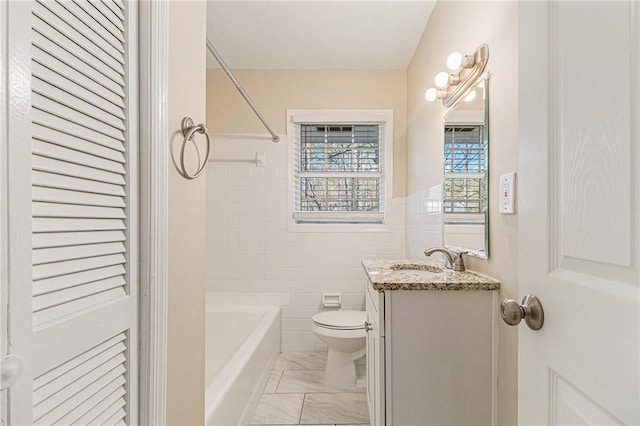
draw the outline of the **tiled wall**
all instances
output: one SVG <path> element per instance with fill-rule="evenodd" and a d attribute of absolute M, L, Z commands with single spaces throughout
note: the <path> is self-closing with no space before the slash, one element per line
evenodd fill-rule
<path fill-rule="evenodd" d="M 342 292 L 343 309 L 364 309 L 365 276 L 360 263 L 361 259 L 390 258 L 403 258 L 405 245 L 404 225 L 405 213 L 404 199 L 393 199 L 390 208 L 390 232 L 297 232 L 288 230 L 287 198 L 288 194 L 286 136 L 282 134 L 280 143 L 274 144 L 268 138 L 237 135 L 213 137 L 212 159 L 207 170 L 207 289 L 212 303 L 239 304 L 278 304 L 282 306 L 282 351 L 307 351 L 324 349 L 324 345 L 311 332 L 311 316 L 322 309 L 320 305 L 322 292 Z M 250 160 L 255 158 L 257 152 L 265 155 L 266 165 L 262 167 L 247 163 L 215 161 L 220 160 Z"/>
<path fill-rule="evenodd" d="M 437 185 L 411 195 L 406 200 L 406 254 L 408 258 L 417 259 L 425 259 L 424 252 L 428 247 L 438 247 L 442 246 L 442 240 L 443 220 L 441 203 L 442 197 L 442 185 Z"/>

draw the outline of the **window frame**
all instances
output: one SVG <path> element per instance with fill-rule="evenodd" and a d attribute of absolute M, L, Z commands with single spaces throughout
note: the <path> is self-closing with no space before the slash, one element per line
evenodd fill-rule
<path fill-rule="evenodd" d="M 289 231 L 298 232 L 351 232 L 390 231 L 389 221 L 393 184 L 393 110 L 361 110 L 339 109 L 292 109 L 287 111 L 287 159 L 288 209 L 287 214 Z M 384 126 L 381 153 L 383 160 L 380 164 L 381 170 L 381 203 L 382 223 L 361 222 L 357 223 L 337 223 L 328 218 L 326 222 L 304 223 L 297 223 L 294 217 L 296 211 L 294 206 L 295 198 L 297 171 L 299 163 L 300 124 L 316 124 L 320 125 L 333 124 L 343 125 L 366 124 L 378 124 Z M 322 216 L 322 212 L 313 212 L 314 217 L 317 213 Z"/>

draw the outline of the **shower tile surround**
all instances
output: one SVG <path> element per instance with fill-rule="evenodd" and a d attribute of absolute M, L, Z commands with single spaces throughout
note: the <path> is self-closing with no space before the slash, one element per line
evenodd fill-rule
<path fill-rule="evenodd" d="M 210 161 L 207 170 L 207 291 L 212 303 L 221 304 L 280 305 L 282 309 L 282 352 L 326 350 L 326 345 L 313 335 L 311 316 L 324 310 L 320 305 L 322 292 L 342 292 L 342 309 L 364 310 L 365 278 L 360 262 L 364 259 L 389 259 L 405 257 L 405 199 L 393 199 L 389 205 L 390 232 L 299 232 L 288 230 L 288 172 L 286 135 L 281 135 L 281 141 L 275 145 L 267 137 L 235 135 L 223 136 L 212 135 L 212 159 L 254 159 L 257 153 L 265 153 L 266 167 L 258 167 L 254 164 Z"/>
<path fill-rule="evenodd" d="M 327 387 L 322 382 L 327 356 L 327 352 L 289 352 L 282 354 L 276 363 L 251 421 L 251 425 L 295 425 L 299 424 L 312 425 L 357 425 L 369 424 L 368 411 L 364 383 L 354 389 L 343 389 Z"/>

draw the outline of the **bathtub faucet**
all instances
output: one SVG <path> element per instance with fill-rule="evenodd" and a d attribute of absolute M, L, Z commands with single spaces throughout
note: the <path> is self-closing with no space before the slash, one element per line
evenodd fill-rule
<path fill-rule="evenodd" d="M 446 265 L 445 263 L 446 268 L 451 269 L 455 271 L 461 272 L 466 270 L 464 263 L 463 253 L 464 255 L 468 252 L 456 251 L 445 248 L 434 247 L 427 249 L 424 253 L 427 257 L 437 252 L 442 253 L 445 257 Z"/>

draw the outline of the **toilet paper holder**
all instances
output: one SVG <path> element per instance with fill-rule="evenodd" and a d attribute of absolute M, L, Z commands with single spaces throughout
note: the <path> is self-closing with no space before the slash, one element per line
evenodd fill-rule
<path fill-rule="evenodd" d="M 342 303 L 341 297 L 341 293 L 322 293 L 322 307 L 327 308 L 340 308 Z"/>

